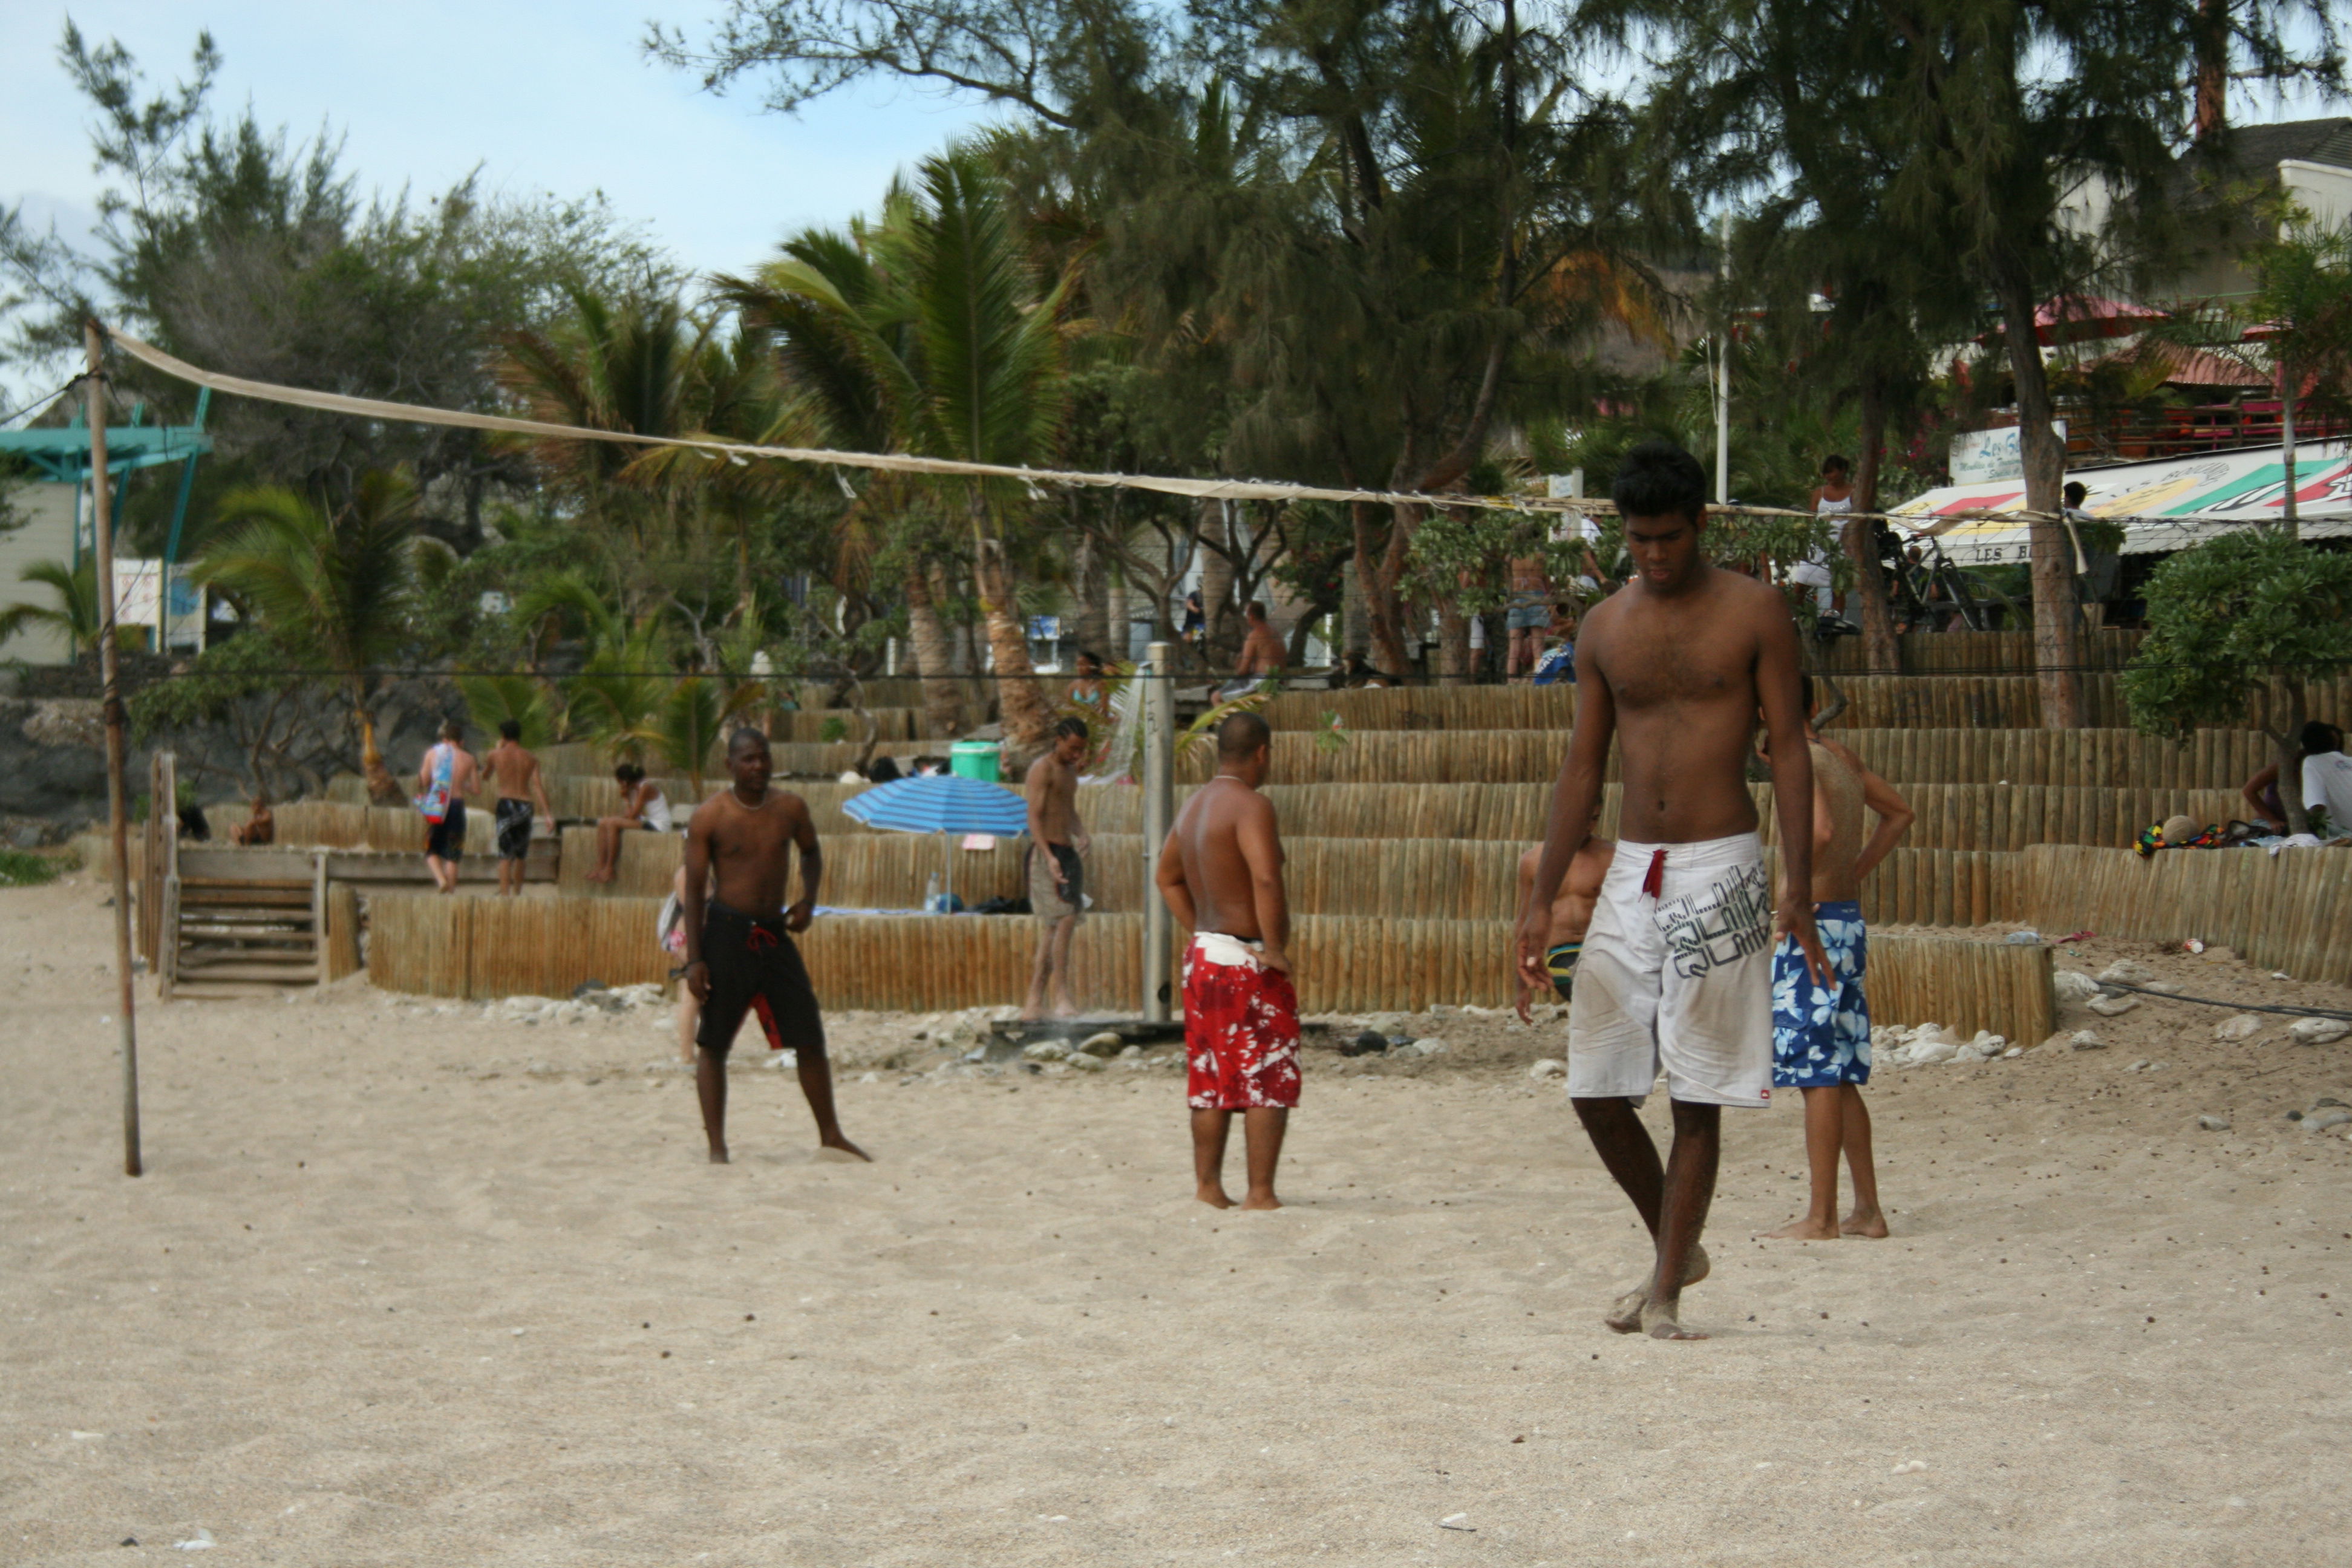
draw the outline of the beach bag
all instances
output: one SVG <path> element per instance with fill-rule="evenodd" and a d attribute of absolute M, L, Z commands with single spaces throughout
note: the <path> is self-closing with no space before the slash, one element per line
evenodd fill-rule
<path fill-rule="evenodd" d="M 452 796 L 451 781 L 454 769 L 454 751 L 445 743 L 435 747 L 432 754 L 437 758 L 430 782 L 424 794 L 416 797 L 415 803 L 428 824 L 439 826 L 447 816 Z"/>
<path fill-rule="evenodd" d="M 682 900 L 674 889 L 665 900 L 656 916 L 657 944 L 664 950 L 674 954 L 682 954 L 685 948 Z"/>

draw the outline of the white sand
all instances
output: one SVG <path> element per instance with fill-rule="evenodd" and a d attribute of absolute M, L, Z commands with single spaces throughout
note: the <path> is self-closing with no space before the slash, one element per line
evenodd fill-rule
<path fill-rule="evenodd" d="M 1177 1078 L 1118 1066 L 1089 1078 L 844 1082 L 845 1125 L 880 1157 L 870 1170 L 810 1163 L 807 1119 L 789 1077 L 749 1070 L 735 1079 L 735 1167 L 703 1165 L 690 1091 L 645 1015 L 558 1028 L 391 1007 L 366 991 L 323 1005 L 190 1003 L 142 1013 L 148 1175 L 121 1176 L 106 915 L 89 879 L 0 900 L 0 1563 L 124 1563 L 210 1533 L 223 1563 L 2312 1563 L 2346 1562 L 2352 1146 L 2280 1120 L 2325 1094 L 2352 1101 L 2352 1046 L 2216 1045 L 2210 1011 L 2158 1003 L 2109 1025 L 2110 1050 L 1883 1075 L 1872 1090 L 1895 1239 L 1803 1246 L 1754 1241 L 1802 1204 L 1795 1110 L 1730 1116 L 1712 1279 L 1685 1298 L 1704 1345 L 1620 1339 L 1597 1321 L 1644 1248 L 1559 1097 L 1519 1070 L 1562 1042 L 1486 1026 L 1452 1058 L 1373 1078 L 1314 1053 L 1277 1215 L 1213 1214 L 1192 1202 Z M 2347 993 L 2175 957 L 2166 972 L 2273 997 L 2346 1005 Z M 904 1022 L 845 1019 L 845 1055 L 909 1045 Z M 2195 1131 L 2198 1112 L 2231 1114 L 2232 1132 Z"/>

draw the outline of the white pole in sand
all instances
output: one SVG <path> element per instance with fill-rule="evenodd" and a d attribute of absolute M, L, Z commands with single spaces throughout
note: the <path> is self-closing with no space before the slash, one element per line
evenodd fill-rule
<path fill-rule="evenodd" d="M 112 535 L 105 430 L 107 411 L 101 375 L 102 335 L 94 318 L 85 321 L 86 384 L 95 540 L 95 575 L 102 679 L 102 714 L 105 727 L 120 1023 L 125 1175 L 142 1175 L 139 1104 L 130 894 L 127 863 L 124 714 L 121 698 Z M 176 811 L 176 802 L 150 802 L 164 832 L 177 831 L 168 815 Z M 176 940 L 167 931 L 163 940 Z"/>
<path fill-rule="evenodd" d="M 1141 1016 L 1148 1022 L 1166 1022 L 1170 1016 L 1170 912 L 1156 889 L 1155 875 L 1161 848 L 1173 823 L 1174 707 L 1170 645 L 1164 641 L 1148 644 L 1143 669 L 1144 736 L 1142 820 L 1144 909 Z"/>

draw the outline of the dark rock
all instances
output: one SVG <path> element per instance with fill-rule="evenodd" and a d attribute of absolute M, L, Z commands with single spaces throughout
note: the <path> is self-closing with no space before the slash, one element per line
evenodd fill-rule
<path fill-rule="evenodd" d="M 1364 1030 L 1339 1047 L 1343 1057 L 1359 1057 L 1385 1051 L 1389 1043 L 1386 1037 L 1375 1031 Z"/>

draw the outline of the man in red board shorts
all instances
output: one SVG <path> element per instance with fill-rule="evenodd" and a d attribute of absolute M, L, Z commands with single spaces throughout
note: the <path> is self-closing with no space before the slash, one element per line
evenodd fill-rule
<path fill-rule="evenodd" d="M 1635 577 L 1585 617 L 1577 648 L 1577 704 L 1541 858 L 1523 899 L 1517 954 L 1527 984 L 1544 985 L 1554 899 L 1570 863 L 1590 835 L 1612 738 L 1621 754 L 1623 783 L 1619 840 L 1593 908 L 1578 965 L 1569 1022 L 1569 1098 L 1602 1162 L 1654 1237 L 1650 1278 L 1620 1298 L 1603 1320 L 1614 1331 L 1676 1341 L 1706 1337 L 1680 1323 L 1679 1293 L 1709 1269 L 1699 1240 L 1717 1182 L 1722 1108 L 1769 1104 L 1773 926 L 1794 941 L 1817 984 L 1830 977 L 1814 927 L 1811 869 L 1813 786 L 1800 689 L 1800 643 L 1788 605 L 1776 588 L 1709 563 L 1703 549 L 1705 473 L 1687 452 L 1654 441 L 1629 451 L 1612 488 Z M 1777 904 L 1769 892 L 1745 768 L 1759 705 L 1769 731 L 1781 880 Z M 1664 1071 L 1675 1134 L 1664 1163 L 1635 1111 Z"/>
<path fill-rule="evenodd" d="M 1282 877 L 1283 855 L 1274 807 L 1258 791 L 1270 766 L 1270 729 L 1255 713 L 1228 717 L 1218 729 L 1219 773 L 1181 811 L 1160 855 L 1155 881 L 1174 917 L 1192 932 L 1183 961 L 1183 1003 L 1197 1198 L 1217 1208 L 1234 1206 L 1223 1185 L 1223 1159 L 1233 1112 L 1244 1115 L 1249 1178 L 1244 1209 L 1278 1209 L 1274 1182 L 1288 1112 L 1297 1102 L 1300 1086 L 1297 1006 L 1286 950 L 1289 924 Z"/>

